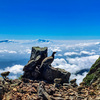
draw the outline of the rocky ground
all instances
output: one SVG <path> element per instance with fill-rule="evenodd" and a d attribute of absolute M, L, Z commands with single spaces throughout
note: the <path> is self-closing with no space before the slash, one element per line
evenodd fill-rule
<path fill-rule="evenodd" d="M 72 82 L 68 84 L 69 83 L 63 83 L 63 85 L 58 82 L 57 84 L 57 82 L 53 84 L 47 83 L 43 81 L 34 80 L 34 81 L 28 79 L 24 79 L 20 80 L 16 79 L 17 80 L 12 80 L 12 84 L 8 82 L 5 83 L 5 85 L 2 85 L 2 81 L 0 84 L 0 94 L 1 100 L 100 100 L 100 87 L 99 89 L 95 86 L 94 88 L 94 85 L 88 86 L 89 87 L 84 86 L 84 82 L 83 85 L 81 82 L 80 86 L 77 86 L 74 80 L 72 80 Z M 58 79 L 57 79 L 55 80 L 60 80 Z"/>
<path fill-rule="evenodd" d="M 46 56 L 47 58 L 47 48 L 33 47 L 32 50 L 30 59 L 27 65 L 25 65 L 23 69 L 24 73 L 20 79 L 11 80 L 6 77 L 8 74 L 7 74 L 8 72 L 1 74 L 6 78 L 0 78 L 0 100 L 100 100 L 100 58 L 98 59 L 97 60 L 93 65 L 90 70 L 86 77 L 84 79 L 82 83 L 80 83 L 79 87 L 76 83 L 76 79 L 74 79 L 69 82 L 69 80 L 71 73 L 66 71 L 62 69 L 54 68 L 53 67 L 48 65 L 44 65 L 42 68 L 42 71 L 39 69 L 42 61 Z"/>

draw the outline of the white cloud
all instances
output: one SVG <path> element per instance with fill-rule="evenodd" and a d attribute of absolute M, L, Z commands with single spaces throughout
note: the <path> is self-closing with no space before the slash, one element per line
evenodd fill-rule
<path fill-rule="evenodd" d="M 81 57 L 82 54 L 91 55 L 95 54 L 95 52 L 83 51 L 79 52 L 81 53 L 73 52 L 66 52 L 65 51 L 64 56 L 69 56 L 76 55 L 80 55 Z"/>
<path fill-rule="evenodd" d="M 95 50 L 93 49 L 90 51 L 95 52 Z"/>
<path fill-rule="evenodd" d="M 57 56 L 62 56 L 62 54 L 58 54 Z"/>
<path fill-rule="evenodd" d="M 78 69 L 79 71 L 79 67 L 77 67 L 74 63 L 73 65 L 69 64 L 64 60 L 66 59 L 60 58 L 61 59 L 58 58 L 56 59 L 55 59 L 53 63 L 52 62 L 53 67 L 57 68 L 61 68 L 66 70 L 67 71 L 72 72 L 70 73 L 75 73 Z M 74 69 L 74 70 L 73 71 L 73 69 Z"/>
<path fill-rule="evenodd" d="M 0 53 L 18 53 L 16 51 L 12 51 L 6 50 L 0 50 Z"/>
<path fill-rule="evenodd" d="M 56 47 L 58 46 L 54 47 L 49 47 L 49 50 L 54 51 L 63 51 L 59 48 L 61 47 Z"/>
<path fill-rule="evenodd" d="M 92 55 L 96 53 L 94 52 L 90 52 L 86 51 L 82 51 L 81 50 L 80 55 L 83 54 Z"/>
<path fill-rule="evenodd" d="M 18 53 L 15 51 L 8 51 L 8 53 Z"/>
<path fill-rule="evenodd" d="M 15 75 L 11 75 L 13 76 L 7 76 L 11 79 L 15 79 L 19 78 Z"/>
<path fill-rule="evenodd" d="M 96 42 L 95 44 L 97 45 L 100 44 L 100 42 Z"/>
<path fill-rule="evenodd" d="M 62 58 L 58 59 L 60 58 L 54 59 L 54 63 L 53 61 L 52 66 L 56 68 L 60 68 L 64 69 L 69 72 L 71 73 L 71 79 L 72 79 L 76 78 L 77 80 L 78 85 L 81 81 L 82 83 L 83 78 L 86 76 L 87 72 L 85 72 L 81 75 L 77 74 L 79 75 L 75 75 L 75 73 L 82 70 L 83 69 L 89 69 L 96 60 L 98 59 L 99 55 L 96 55 L 92 56 L 82 57 L 78 58 L 80 57 L 72 58 L 68 58 L 67 61 L 64 59 Z M 67 63 L 68 60 L 69 63 Z"/>
<path fill-rule="evenodd" d="M 64 53 L 64 56 L 68 56 L 75 55 L 80 55 L 78 53 L 74 52 L 68 52 Z"/>
<path fill-rule="evenodd" d="M 4 70 L 0 69 L 0 73 L 4 72 Z"/>
<path fill-rule="evenodd" d="M 26 49 L 27 54 L 31 54 L 31 50 L 30 49 Z"/>
<path fill-rule="evenodd" d="M 14 74 L 19 74 L 17 73 L 22 74 L 24 72 L 22 71 L 24 66 L 20 65 L 15 65 L 11 67 L 6 67 L 3 71 L 1 68 L 0 73 L 2 72 L 9 71 Z"/>
<path fill-rule="evenodd" d="M 67 58 L 67 61 L 71 64 L 73 64 L 77 66 L 77 68 L 78 66 L 80 70 L 83 69 L 87 69 L 91 67 L 94 62 L 98 59 L 99 55 L 94 55 L 92 56 L 82 57 L 78 58 L 80 57 L 72 58 Z"/>

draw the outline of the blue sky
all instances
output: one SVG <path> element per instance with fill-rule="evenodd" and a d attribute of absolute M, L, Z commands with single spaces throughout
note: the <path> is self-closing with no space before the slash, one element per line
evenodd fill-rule
<path fill-rule="evenodd" d="M 100 37 L 100 1 L 98 0 L 0 0 L 0 39 L 35 39 L 39 38 L 48 39 L 66 39 L 64 40 L 71 39 L 99 39 Z"/>

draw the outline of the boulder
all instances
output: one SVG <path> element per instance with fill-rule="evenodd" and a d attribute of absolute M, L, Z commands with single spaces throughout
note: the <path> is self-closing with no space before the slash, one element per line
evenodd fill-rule
<path fill-rule="evenodd" d="M 38 47 L 32 47 L 32 49 L 30 59 L 27 65 L 24 66 L 23 71 L 26 71 L 30 70 L 28 71 L 34 70 L 36 66 L 41 64 L 42 60 L 46 57 L 47 57 L 47 47 L 42 48 Z"/>
<path fill-rule="evenodd" d="M 74 79 L 70 80 L 71 85 L 72 84 L 77 82 L 75 81 L 78 79 Z"/>
<path fill-rule="evenodd" d="M 34 60 L 35 61 L 40 60 L 40 65 L 42 61 L 46 56 L 47 58 L 47 47 L 42 47 L 44 48 L 38 47 L 32 47 L 31 55 L 30 60 Z"/>
<path fill-rule="evenodd" d="M 28 64 L 25 65 L 23 69 L 24 73 L 25 74 L 21 77 L 23 78 L 36 79 L 39 77 L 39 69 L 38 69 L 41 64 L 42 60 L 46 57 L 47 57 L 47 47 L 42 48 L 38 47 L 32 47 L 32 49 L 30 59 L 28 63 Z"/>
<path fill-rule="evenodd" d="M 55 68 L 51 66 L 47 65 L 43 65 L 42 71 L 40 71 L 40 67 L 41 63 L 43 60 L 43 59 L 47 57 L 47 47 L 42 48 L 40 47 L 32 47 L 31 56 L 29 61 L 27 65 L 25 65 L 23 69 L 24 73 L 24 76 L 23 74 L 22 78 L 26 78 L 34 80 L 37 79 L 45 80 L 49 82 L 53 82 L 55 78 L 61 78 L 62 82 L 61 80 L 61 83 L 68 83 L 69 81 L 70 73 L 64 70 L 59 68 Z"/>
<path fill-rule="evenodd" d="M 61 83 L 69 83 L 69 78 L 71 74 L 68 72 L 62 69 L 59 68 L 49 67 L 50 66 L 46 67 L 48 66 L 44 67 L 43 74 L 42 72 L 43 79 L 44 79 L 50 82 L 53 82 L 55 78 L 61 78 Z"/>
<path fill-rule="evenodd" d="M 76 78 L 71 80 L 70 79 L 71 86 L 76 87 L 78 86 L 76 82 L 77 79 Z"/>

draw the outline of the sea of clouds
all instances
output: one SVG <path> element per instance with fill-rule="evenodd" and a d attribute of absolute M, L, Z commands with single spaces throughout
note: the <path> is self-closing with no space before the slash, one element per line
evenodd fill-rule
<path fill-rule="evenodd" d="M 53 63 L 51 64 L 56 68 L 62 68 L 71 73 L 71 75 L 70 79 L 72 79 L 77 78 L 77 82 L 78 84 L 81 82 L 88 72 L 92 65 L 98 58 L 100 54 L 100 40 L 43 40 L 39 39 L 37 40 L 4 40 L 0 41 L 0 73 L 5 71 L 9 71 L 11 72 L 9 76 L 9 78 L 13 79 L 17 78 L 21 75 L 23 74 L 23 68 L 26 63 L 27 65 L 28 60 L 30 59 L 31 49 L 33 46 L 48 47 L 48 56 L 50 56 L 54 50 L 55 51 L 57 52 L 55 59 Z"/>

